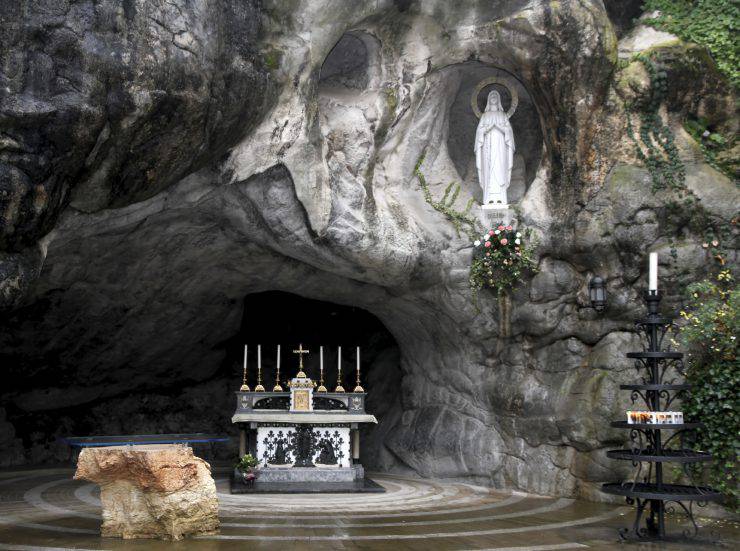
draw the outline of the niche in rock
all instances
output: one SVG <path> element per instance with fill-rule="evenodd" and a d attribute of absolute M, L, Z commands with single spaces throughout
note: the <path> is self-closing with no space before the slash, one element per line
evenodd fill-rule
<path fill-rule="evenodd" d="M 319 83 L 320 90 L 326 91 L 330 89 L 348 89 L 360 91 L 367 89 L 377 70 L 376 56 L 377 50 L 377 41 L 369 34 L 359 31 L 352 31 L 344 34 L 327 56 L 321 68 Z"/>
<path fill-rule="evenodd" d="M 276 361 L 277 345 L 282 344 L 280 385 L 287 390 L 287 382 L 298 373 L 298 358 L 292 351 L 300 343 L 311 352 L 304 356 L 304 372 L 318 383 L 320 375 L 319 347 L 324 346 L 324 384 L 330 391 L 336 387 L 338 371 L 337 347 L 342 345 L 342 386 L 349 392 L 356 386 L 355 346 L 361 347 L 361 383 L 368 394 L 366 409 L 378 418 L 379 424 L 364 430 L 362 436 L 362 462 L 366 468 L 377 469 L 389 464 L 390 458 L 383 442 L 400 410 L 400 388 L 401 384 L 400 353 L 397 342 L 378 318 L 363 309 L 310 299 L 286 292 L 269 291 L 248 295 L 244 300 L 244 313 L 240 333 L 229 343 L 229 348 L 239 352 L 243 342 L 262 345 L 262 383 L 266 390 L 271 390 L 276 383 Z M 251 345 L 249 384 L 253 389 L 256 383 L 256 348 Z"/>
<path fill-rule="evenodd" d="M 467 62 L 444 69 L 448 74 L 444 77 L 453 80 L 447 89 L 457 90 L 449 108 L 449 127 L 447 137 L 447 150 L 458 174 L 477 200 L 482 200 L 482 192 L 479 188 L 474 147 L 474 142 L 478 119 L 472 108 L 473 94 L 478 84 L 485 79 L 496 78 L 512 83 L 518 98 L 518 104 L 515 112 L 510 119 L 514 134 L 516 146 L 511 182 L 508 192 L 509 203 L 518 203 L 526 192 L 535 176 L 540 164 L 543 147 L 543 138 L 538 111 L 531 97 L 524 86 L 512 75 L 504 70 L 488 66 L 479 62 Z M 485 110 L 487 94 L 494 89 L 500 92 L 504 111 L 508 110 L 511 104 L 511 94 L 506 86 L 498 84 L 484 86 L 477 95 L 478 108 L 481 112 Z"/>
<path fill-rule="evenodd" d="M 359 182 L 369 169 L 383 104 L 380 88 L 380 44 L 372 35 L 361 31 L 352 31 L 344 34 L 327 56 L 322 66 L 318 85 L 320 132 L 325 144 L 325 160 L 333 187 L 349 194 L 344 200 L 349 204 L 360 204 L 364 193 L 361 185 L 347 186 L 347 182 Z"/>

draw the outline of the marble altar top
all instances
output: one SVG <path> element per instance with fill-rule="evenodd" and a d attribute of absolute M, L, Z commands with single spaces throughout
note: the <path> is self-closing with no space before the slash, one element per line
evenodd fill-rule
<path fill-rule="evenodd" d="M 345 423 L 377 423 L 375 416 L 368 414 L 355 414 L 344 412 L 338 412 L 332 411 L 322 412 L 318 411 L 308 412 L 266 411 L 248 411 L 250 412 L 236 413 L 232 416 L 232 423 L 242 422 L 246 422 L 304 424 Z"/>

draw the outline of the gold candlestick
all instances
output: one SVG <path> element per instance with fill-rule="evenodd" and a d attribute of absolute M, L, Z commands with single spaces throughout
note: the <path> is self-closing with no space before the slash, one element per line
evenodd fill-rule
<path fill-rule="evenodd" d="M 317 387 L 317 392 L 327 392 L 327 388 L 324 385 L 323 362 L 323 346 L 320 346 L 320 384 L 318 388 Z"/>
<path fill-rule="evenodd" d="M 363 387 L 360 384 L 360 367 L 359 346 L 357 349 L 357 357 L 356 380 L 356 386 L 353 391 L 353 392 L 358 393 L 363 393 L 364 391 Z"/>
<path fill-rule="evenodd" d="M 277 356 L 276 379 L 276 383 L 274 387 L 273 388 L 273 392 L 282 392 L 283 390 L 279 382 L 280 370 L 280 345 L 277 345 Z"/>
<path fill-rule="evenodd" d="M 249 392 L 250 388 L 247 384 L 247 359 L 248 347 L 249 346 L 245 345 L 245 351 L 243 369 L 243 381 L 239 391 L 243 392 Z"/>
<path fill-rule="evenodd" d="M 255 388 L 255 392 L 263 392 L 266 390 L 265 389 L 261 383 L 261 345 L 258 345 L 258 383 Z"/>
<path fill-rule="evenodd" d="M 338 372 L 337 385 L 335 389 L 335 392 L 341 392 L 342 394 L 346 390 L 342 387 L 341 382 L 341 347 L 342 346 L 338 347 Z"/>
<path fill-rule="evenodd" d="M 327 388 L 324 386 L 323 369 L 323 365 L 320 369 L 320 384 L 318 388 L 317 387 L 317 392 L 327 392 Z"/>

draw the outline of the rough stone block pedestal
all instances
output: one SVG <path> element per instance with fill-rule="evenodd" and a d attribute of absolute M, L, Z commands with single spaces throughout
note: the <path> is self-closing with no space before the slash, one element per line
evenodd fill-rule
<path fill-rule="evenodd" d="M 183 445 L 166 445 L 116 446 L 83 449 L 79 457 L 75 479 L 89 480 L 100 485 L 103 521 L 100 534 L 105 537 L 179 539 L 189 535 L 216 534 L 219 528 L 217 495 L 209 464 L 203 460 L 193 455 L 192 449 Z"/>

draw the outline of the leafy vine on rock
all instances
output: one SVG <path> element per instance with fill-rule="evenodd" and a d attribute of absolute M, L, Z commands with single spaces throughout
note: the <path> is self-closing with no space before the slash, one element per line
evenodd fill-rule
<path fill-rule="evenodd" d="M 673 134 L 670 129 L 662 120 L 659 111 L 667 93 L 666 71 L 649 55 L 638 54 L 635 59 L 643 64 L 650 77 L 650 89 L 646 96 L 626 105 L 627 113 L 627 133 L 635 145 L 636 154 L 650 172 L 654 191 L 668 189 L 684 194 L 685 168 L 680 158 Z M 639 140 L 636 135 L 630 115 L 635 113 L 639 118 Z"/>
<path fill-rule="evenodd" d="M 740 39 L 737 30 L 738 20 L 740 20 L 740 4 L 735 0 L 646 0 L 644 4 L 644 12 L 659 12 L 658 16 L 644 20 L 645 23 L 654 27 L 674 34 L 683 40 L 695 43 L 706 48 L 714 59 L 719 69 L 735 87 L 740 87 Z"/>
<path fill-rule="evenodd" d="M 634 144 L 637 156 L 643 162 L 651 176 L 652 192 L 663 191 L 669 192 L 665 205 L 666 221 L 677 229 L 687 226 L 692 232 L 703 236 L 704 248 L 711 248 L 712 257 L 724 264 L 726 256 L 725 246 L 731 242 L 734 228 L 726 223 L 713 217 L 701 204 L 698 199 L 686 186 L 685 180 L 686 172 L 685 166 L 680 158 L 673 133 L 668 125 L 662 120 L 660 109 L 666 97 L 667 89 L 665 68 L 660 65 L 655 51 L 648 55 L 638 54 L 633 59 L 644 66 L 650 77 L 650 87 L 648 91 L 629 103 L 625 103 L 627 134 Z M 639 136 L 635 132 L 632 122 L 633 115 L 639 118 Z M 672 254 L 675 259 L 677 253 L 671 236 Z M 696 130 L 687 129 L 696 139 Z"/>
<path fill-rule="evenodd" d="M 460 185 L 453 182 L 447 186 L 441 200 L 437 201 L 433 198 L 431 191 L 420 168 L 426 156 L 422 155 L 418 160 L 414 168 L 414 173 L 418 179 L 426 202 L 436 210 L 446 216 L 454 226 L 459 238 L 461 230 L 469 237 L 472 242 L 482 231 L 481 225 L 474 217 L 470 215 L 470 211 L 474 203 L 474 199 L 471 197 L 463 211 L 455 210 L 453 206 L 459 195 L 460 189 Z"/>

